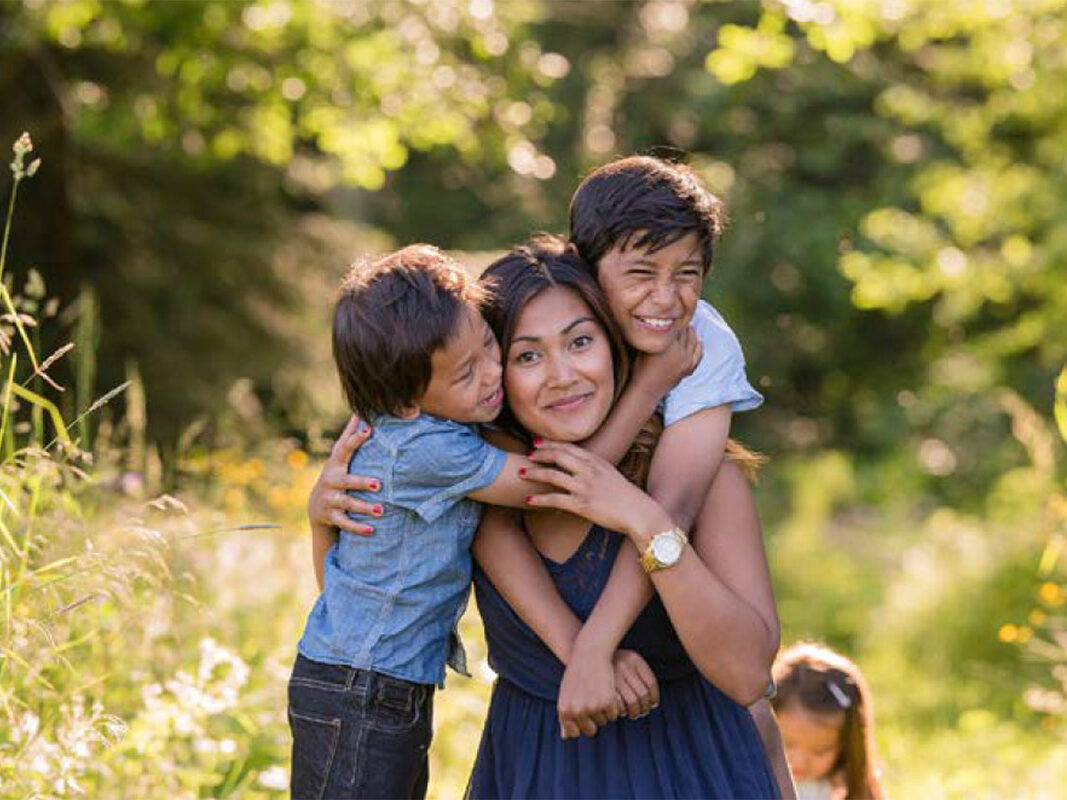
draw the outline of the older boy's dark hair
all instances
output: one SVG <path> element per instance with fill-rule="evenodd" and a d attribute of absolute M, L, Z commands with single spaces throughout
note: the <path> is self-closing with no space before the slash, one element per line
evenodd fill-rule
<path fill-rule="evenodd" d="M 570 206 L 570 239 L 585 260 L 596 268 L 601 258 L 614 246 L 646 248 L 654 252 L 670 245 L 692 233 L 697 235 L 705 274 L 710 270 L 715 245 L 725 225 L 725 214 L 722 201 L 704 187 L 692 167 L 651 156 L 638 155 L 616 160 L 597 168 L 582 181 L 572 198 Z"/>
<path fill-rule="evenodd" d="M 373 261 L 354 264 L 343 281 L 334 312 L 332 339 L 333 354 L 345 397 L 351 409 L 365 419 L 382 414 L 400 414 L 424 393 L 432 375 L 431 354 L 446 344 L 465 318 L 465 310 L 478 311 L 486 296 L 483 288 L 449 257 L 433 246 L 417 243 Z"/>

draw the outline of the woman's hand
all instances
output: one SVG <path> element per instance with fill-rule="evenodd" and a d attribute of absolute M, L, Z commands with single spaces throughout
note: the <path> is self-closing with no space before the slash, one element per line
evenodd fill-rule
<path fill-rule="evenodd" d="M 673 339 L 670 345 L 661 353 L 651 355 L 643 353 L 639 354 L 634 361 L 632 380 L 645 386 L 653 396 L 661 397 L 669 392 L 678 382 L 692 373 L 699 363 L 702 356 L 703 346 L 699 336 L 691 326 L 687 325 Z"/>
<path fill-rule="evenodd" d="M 312 527 L 319 526 L 333 527 L 361 535 L 371 535 L 374 531 L 372 526 L 356 522 L 349 517 L 347 512 L 381 517 L 382 509 L 381 505 L 366 502 L 347 495 L 347 490 L 377 492 L 380 488 L 380 481 L 375 478 L 348 474 L 348 467 L 353 455 L 371 434 L 371 427 L 354 415 L 350 420 L 336 442 L 310 495 L 308 503 L 308 516 Z"/>
<path fill-rule="evenodd" d="M 649 539 L 657 533 L 673 526 L 671 518 L 657 502 L 625 478 L 607 461 L 574 445 L 552 442 L 547 442 L 535 448 L 528 458 L 543 466 L 528 469 L 519 473 L 527 479 L 556 487 L 562 491 L 530 496 L 526 501 L 530 507 L 559 509 L 587 519 L 607 529 L 625 533 L 632 538 L 639 551 L 643 551 Z"/>

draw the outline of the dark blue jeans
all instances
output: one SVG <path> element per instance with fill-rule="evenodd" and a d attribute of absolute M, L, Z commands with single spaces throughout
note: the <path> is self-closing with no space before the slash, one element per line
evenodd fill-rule
<path fill-rule="evenodd" d="M 288 717 L 293 737 L 291 793 L 294 800 L 309 798 L 425 798 L 428 781 L 428 751 L 432 736 L 433 685 L 411 683 L 370 671 L 315 662 L 298 655 L 288 686 Z"/>

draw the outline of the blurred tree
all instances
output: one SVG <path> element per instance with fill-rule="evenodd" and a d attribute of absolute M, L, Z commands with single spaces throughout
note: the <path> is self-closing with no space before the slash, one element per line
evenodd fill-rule
<path fill-rule="evenodd" d="M 0 86 L 6 126 L 35 120 L 52 135 L 62 168 L 36 185 L 49 249 L 43 272 L 66 297 L 81 279 L 97 285 L 104 322 L 102 365 L 131 352 L 142 362 L 156 424 L 171 425 L 217 403 L 226 378 L 247 374 L 263 389 L 286 354 L 256 309 L 295 302 L 294 289 L 270 268 L 280 237 L 300 237 L 289 215 L 317 209 L 376 222 L 398 239 L 476 250 L 504 247 L 534 229 L 564 229 L 567 199 L 581 174 L 612 156 L 637 150 L 685 156 L 728 201 L 733 219 L 708 290 L 742 334 L 754 376 L 773 401 L 745 436 L 771 451 L 843 447 L 858 457 L 857 492 L 878 503 L 926 491 L 953 503 L 977 506 L 1005 468 L 1025 463 L 1025 452 L 1009 434 L 1003 387 L 1013 387 L 1041 411 L 1051 407 L 1050 376 L 1065 357 L 1063 272 L 1065 201 L 1064 3 L 964 3 L 645 0 L 627 3 L 443 0 L 146 4 L 36 0 L 0 7 Z"/>
<path fill-rule="evenodd" d="M 96 288 L 102 320 L 101 379 L 116 383 L 126 356 L 139 360 L 149 390 L 150 422 L 157 436 L 172 442 L 182 421 L 219 405 L 229 381 L 243 375 L 266 387 L 279 361 L 293 356 L 256 308 L 283 309 L 297 298 L 271 267 L 280 240 L 297 233 L 291 213 L 314 208 L 337 185 L 379 190 L 388 171 L 403 167 L 412 149 L 443 148 L 459 164 L 491 159 L 502 144 L 491 111 L 508 90 L 519 92 L 536 69 L 519 58 L 510 37 L 532 7 L 523 1 L 494 8 L 492 2 L 265 2 L 101 3 L 94 0 L 30 0 L 0 6 L 0 92 L 4 105 L 0 135 L 31 128 L 49 165 L 29 206 L 40 211 L 19 230 L 12 262 L 26 268 L 29 252 L 39 259 L 50 289 L 69 302 L 86 280 Z M 535 80 L 551 81 L 542 70 Z"/>

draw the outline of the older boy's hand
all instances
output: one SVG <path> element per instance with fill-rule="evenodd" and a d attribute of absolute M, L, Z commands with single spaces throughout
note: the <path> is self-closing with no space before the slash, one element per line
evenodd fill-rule
<path fill-rule="evenodd" d="M 687 325 L 673 338 L 671 343 L 663 352 L 656 354 L 641 353 L 635 358 L 633 380 L 645 385 L 652 394 L 661 397 L 671 390 L 678 382 L 692 373 L 698 365 L 702 356 L 703 346 L 699 336 L 692 327 Z"/>
<path fill-rule="evenodd" d="M 308 503 L 308 516 L 312 526 L 323 525 L 362 535 L 371 535 L 374 531 L 372 526 L 356 522 L 348 516 L 348 512 L 376 517 L 382 514 L 382 505 L 362 501 L 347 494 L 347 490 L 377 492 L 380 488 L 380 481 L 376 478 L 348 474 L 348 466 L 354 454 L 371 434 L 371 427 L 354 415 L 350 420 L 336 442 L 310 495 Z"/>
<path fill-rule="evenodd" d="M 625 712 L 622 700 L 616 690 L 614 667 L 610 654 L 604 654 L 576 647 L 568 664 L 561 683 L 557 707 L 562 739 L 577 738 L 582 735 L 593 737 L 599 728 L 615 720 Z"/>
<path fill-rule="evenodd" d="M 659 689 L 656 677 L 644 658 L 635 651 L 620 649 L 615 652 L 613 659 L 616 690 L 624 704 L 626 716 L 631 719 L 637 719 L 647 715 L 653 709 L 659 705 Z"/>

